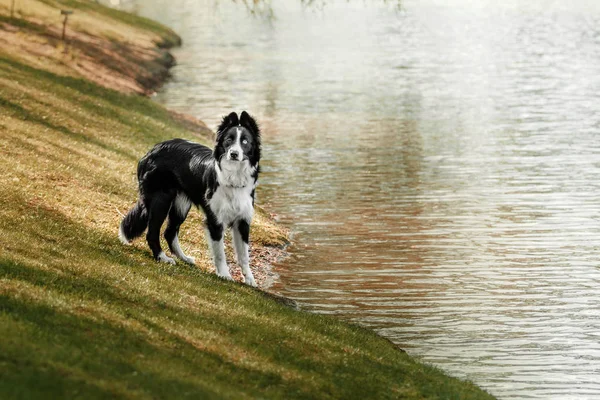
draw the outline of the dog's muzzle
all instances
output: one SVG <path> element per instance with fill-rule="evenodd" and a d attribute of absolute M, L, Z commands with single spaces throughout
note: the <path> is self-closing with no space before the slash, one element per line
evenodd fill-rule
<path fill-rule="evenodd" d="M 230 150 L 229 153 L 229 159 L 234 161 L 238 161 L 240 158 L 240 153 L 236 150 Z"/>

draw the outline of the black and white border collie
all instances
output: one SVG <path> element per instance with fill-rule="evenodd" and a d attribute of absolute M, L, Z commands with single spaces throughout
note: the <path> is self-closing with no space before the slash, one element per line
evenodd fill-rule
<path fill-rule="evenodd" d="M 155 259 L 160 262 L 175 264 L 175 260 L 164 253 L 160 244 L 160 229 L 167 216 L 168 221 L 164 236 L 173 255 L 186 263 L 195 264 L 194 258 L 186 255 L 181 249 L 178 238 L 179 228 L 186 218 L 192 204 L 202 209 L 206 216 L 206 234 L 218 276 L 232 280 L 226 261 L 223 238 L 226 229 L 231 227 L 233 231 L 233 243 L 238 262 L 242 269 L 246 285 L 257 286 L 249 266 L 249 231 L 254 209 L 254 197 L 259 171 L 259 162 L 261 153 L 260 132 L 256 122 L 245 110 L 239 117 L 235 111 L 224 117 L 217 131 L 216 144 L 214 150 L 202 145 L 180 139 L 174 139 L 157 144 L 139 161 L 137 172 L 140 196 L 138 202 L 128 213 L 120 224 L 119 237 L 123 243 L 128 244 L 147 229 L 146 239 Z"/>

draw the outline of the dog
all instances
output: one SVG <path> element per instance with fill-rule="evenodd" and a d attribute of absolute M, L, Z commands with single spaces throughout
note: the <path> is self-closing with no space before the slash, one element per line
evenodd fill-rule
<path fill-rule="evenodd" d="M 233 245 L 238 263 L 242 270 L 246 285 L 257 286 L 249 266 L 249 236 L 261 155 L 261 140 L 260 131 L 255 119 L 244 110 L 240 116 L 233 112 L 223 118 L 217 130 L 216 144 L 213 150 L 205 146 L 181 139 L 173 139 L 155 145 L 138 163 L 137 176 L 139 187 L 139 200 L 123 219 L 120 225 L 119 238 L 125 244 L 130 244 L 131 240 L 142 235 L 147 228 L 146 240 L 157 262 L 175 264 L 175 260 L 165 254 L 160 245 L 160 229 L 167 217 L 168 221 L 164 234 L 172 255 L 189 264 L 195 264 L 194 258 L 186 255 L 181 248 L 178 237 L 180 226 L 185 221 L 192 204 L 202 209 L 206 217 L 206 236 L 218 276 L 232 281 L 226 261 L 223 238 L 226 228 L 233 228 Z"/>

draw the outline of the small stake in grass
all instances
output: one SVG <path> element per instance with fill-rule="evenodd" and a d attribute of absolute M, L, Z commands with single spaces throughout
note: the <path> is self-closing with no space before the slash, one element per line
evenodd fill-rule
<path fill-rule="evenodd" d="M 11 20 L 14 16 L 14 12 L 15 0 L 12 0 L 11 5 L 10 16 Z"/>
<path fill-rule="evenodd" d="M 69 10 L 61 10 L 61 15 L 64 15 L 63 25 L 62 36 L 62 41 L 65 42 L 65 54 L 67 49 L 67 48 L 65 40 L 66 38 L 66 27 L 69 15 L 73 14 L 73 11 Z"/>

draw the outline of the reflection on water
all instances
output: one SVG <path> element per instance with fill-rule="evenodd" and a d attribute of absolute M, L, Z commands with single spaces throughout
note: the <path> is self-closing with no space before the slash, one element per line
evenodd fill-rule
<path fill-rule="evenodd" d="M 391 5 L 381 2 L 327 2 L 323 9 L 303 9 L 299 0 L 274 3 L 275 18 L 250 17 L 244 7 L 232 2 L 173 0 L 168 3 L 157 0 L 138 5 L 140 13 L 165 22 L 182 34 L 185 45 L 175 52 L 179 62 L 172 80 L 157 97 L 167 106 L 195 115 L 213 125 L 229 110 L 249 109 L 263 123 L 266 160 L 259 195 L 296 234 L 291 257 L 279 266 L 280 280 L 274 289 L 301 302 L 306 309 L 339 315 L 377 330 L 421 359 L 477 383 L 501 398 L 600 398 L 600 113 L 600 3 L 593 1 L 472 1 L 413 0 Z"/>

